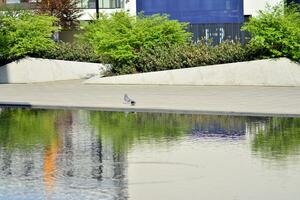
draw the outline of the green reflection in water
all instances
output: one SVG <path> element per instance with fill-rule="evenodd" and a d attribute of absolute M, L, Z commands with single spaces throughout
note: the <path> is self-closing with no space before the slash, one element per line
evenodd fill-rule
<path fill-rule="evenodd" d="M 128 151 L 133 144 L 144 141 L 148 142 L 153 141 L 162 142 L 175 141 L 187 135 L 193 135 L 193 129 L 210 130 L 244 130 L 246 118 L 244 117 L 216 116 L 192 115 L 167 114 L 151 113 L 130 113 L 126 114 L 117 112 L 91 112 L 91 123 L 97 130 L 101 139 L 112 141 L 114 148 L 116 152 Z"/>
<path fill-rule="evenodd" d="M 111 112 L 91 112 L 91 124 L 98 130 L 99 136 L 105 140 L 110 140 L 113 144 L 114 150 L 117 152 L 127 151 L 132 145 L 138 141 L 145 140 L 160 140 L 162 139 L 166 141 L 175 140 L 179 139 L 181 136 L 185 135 L 190 128 L 191 124 L 188 116 L 172 114 L 165 114 L 143 113 L 127 113 Z"/>
<path fill-rule="evenodd" d="M 0 112 L 0 145 L 8 149 L 19 148 L 25 150 L 30 150 L 36 145 L 46 146 L 52 143 L 56 140 L 58 136 L 56 132 L 57 125 L 59 121 L 59 117 L 64 112 L 58 111 L 32 110 L 26 109 L 5 109 Z"/>
<path fill-rule="evenodd" d="M 283 159 L 291 155 L 299 154 L 300 150 L 300 118 L 258 118 L 219 116 L 191 115 L 144 113 L 99 112 L 88 112 L 90 118 L 88 122 L 97 130 L 99 136 L 99 140 L 112 143 L 115 153 L 122 153 L 126 152 L 134 145 L 143 142 L 154 142 L 158 143 L 163 142 L 163 146 L 168 142 L 184 139 L 184 136 L 200 137 L 198 134 L 193 134 L 193 130 L 243 130 L 248 128 L 251 139 L 251 147 L 252 151 L 267 159 Z M 3 109 L 0 113 L 0 146 L 12 150 L 15 148 L 27 150 L 29 151 L 36 146 L 46 147 L 59 141 L 65 131 L 72 123 L 72 116 L 79 113 L 68 111 L 46 110 L 14 109 Z"/>
<path fill-rule="evenodd" d="M 252 149 L 253 151 L 261 154 L 263 158 L 274 159 L 283 159 L 290 155 L 299 154 L 300 148 L 300 118 L 271 118 L 267 121 L 259 128 L 252 141 Z"/>

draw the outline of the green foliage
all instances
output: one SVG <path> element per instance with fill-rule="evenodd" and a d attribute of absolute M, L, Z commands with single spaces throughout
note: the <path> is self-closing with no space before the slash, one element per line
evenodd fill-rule
<path fill-rule="evenodd" d="M 132 66 L 136 72 L 145 72 L 158 71 L 170 69 L 178 69 L 183 67 L 184 63 L 182 62 L 184 59 L 182 49 L 184 49 L 179 46 L 167 47 L 157 46 L 159 47 L 147 48 L 142 48 L 136 61 Z"/>
<path fill-rule="evenodd" d="M 118 12 L 110 16 L 101 14 L 100 19 L 86 26 L 85 31 L 80 37 L 81 41 L 85 41 L 93 47 L 97 54 L 102 56 L 103 61 L 112 65 L 111 71 L 109 75 L 156 71 L 174 69 L 207 65 L 246 61 L 250 59 L 255 59 L 262 48 L 253 48 L 249 45 L 245 47 L 238 43 L 228 42 L 224 42 L 219 45 L 215 46 L 203 41 L 197 44 L 190 44 L 191 34 L 186 31 L 187 24 L 182 24 L 176 21 L 169 20 L 167 16 L 155 15 L 147 17 L 140 15 L 137 18 L 129 16 L 126 12 Z"/>
<path fill-rule="evenodd" d="M 224 42 L 216 46 L 213 46 L 204 42 L 199 42 L 201 43 L 195 44 L 184 45 L 178 46 L 164 47 L 162 46 L 150 48 L 144 48 L 140 51 L 139 56 L 134 64 L 135 71 L 140 72 L 161 71 L 159 70 L 177 69 L 191 67 L 202 66 L 206 65 L 219 64 L 243 61 L 247 60 L 252 56 L 251 52 L 248 52 L 247 49 L 238 43 L 228 42 Z"/>
<path fill-rule="evenodd" d="M 37 145 L 42 145 L 46 146 L 52 143 L 52 141 L 57 140 L 58 135 L 56 133 L 55 124 L 59 117 L 65 116 L 63 112 L 57 111 L 37 111 L 21 109 L 5 109 L 0 112 L 0 146 L 5 147 L 9 149 L 19 148 L 23 150 L 29 150 Z"/>
<path fill-rule="evenodd" d="M 210 130 L 213 125 L 216 129 L 235 130 L 242 130 L 247 119 L 243 117 L 214 116 L 194 115 L 187 115 L 155 113 L 130 113 L 126 114 L 118 112 L 90 112 L 90 123 L 97 131 L 102 141 L 109 141 L 113 146 L 115 153 L 119 153 L 128 152 L 134 144 L 136 144 L 156 142 L 155 143 L 165 142 L 172 143 L 172 141 L 180 140 L 184 137 L 191 136 L 193 129 L 198 128 L 204 130 Z"/>
<path fill-rule="evenodd" d="M 288 6 L 284 6 L 282 4 L 272 7 L 268 7 L 265 11 L 261 11 L 257 17 L 253 17 L 245 25 L 242 29 L 251 33 L 252 34 L 252 38 L 250 42 L 251 48 L 258 53 L 273 57 L 278 57 L 285 56 L 300 62 L 300 13 L 299 11 L 300 7 L 295 4 Z"/>
<path fill-rule="evenodd" d="M 50 59 L 66 60 L 71 61 L 88 62 L 101 63 L 102 61 L 101 56 L 98 56 L 94 51 L 91 46 L 85 43 L 76 43 L 78 42 L 72 43 L 67 43 L 61 42 L 57 44 L 55 48 L 51 48 L 39 54 L 32 56 Z"/>
<path fill-rule="evenodd" d="M 112 72 L 117 74 L 130 73 L 135 72 L 135 68 L 132 67 L 136 61 L 142 48 L 169 47 L 173 45 L 184 45 L 190 38 L 191 34 L 185 30 L 187 24 L 171 20 L 169 20 L 167 16 L 155 15 L 148 17 L 141 15 L 137 17 L 131 17 L 127 12 L 116 12 L 110 16 L 106 15 L 101 15 L 99 19 L 91 23 L 85 27 L 85 32 L 81 37 L 81 39 L 88 42 L 95 50 L 97 54 L 104 56 L 106 62 L 112 64 Z"/>
<path fill-rule="evenodd" d="M 166 139 L 170 141 L 180 139 L 188 130 L 189 126 L 191 126 L 189 119 L 189 116 L 182 116 L 174 114 L 165 114 L 143 113 L 130 113 L 127 115 L 123 113 L 113 112 L 91 112 L 91 123 L 96 129 L 101 139 L 112 142 L 115 153 L 119 153 L 126 152 L 131 148 L 134 143 L 145 141 L 158 141 L 164 139 Z"/>
<path fill-rule="evenodd" d="M 299 152 L 300 146 L 300 118 L 270 118 L 265 124 L 267 125 L 263 129 L 259 130 L 252 142 L 252 150 L 259 153 L 262 157 L 270 159 L 284 159 L 288 155 L 292 155 Z"/>
<path fill-rule="evenodd" d="M 53 33 L 58 28 L 53 25 L 57 18 L 41 15 L 37 15 L 29 11 L 19 10 L 20 11 L 1 12 L 0 17 L 0 61 L 7 60 L 12 60 L 23 57 L 30 54 L 35 54 L 55 47 L 55 44 L 51 37 Z"/>

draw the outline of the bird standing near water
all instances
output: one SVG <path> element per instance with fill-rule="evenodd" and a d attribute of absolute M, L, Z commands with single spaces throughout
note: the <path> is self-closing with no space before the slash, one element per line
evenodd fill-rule
<path fill-rule="evenodd" d="M 136 102 L 130 98 L 126 93 L 124 96 L 124 103 L 127 104 L 131 104 L 133 107 L 136 103 Z"/>

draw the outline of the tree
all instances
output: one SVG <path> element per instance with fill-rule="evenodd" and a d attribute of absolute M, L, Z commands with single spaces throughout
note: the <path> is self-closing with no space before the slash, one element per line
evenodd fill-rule
<path fill-rule="evenodd" d="M 59 19 L 58 25 L 59 24 L 64 30 L 74 29 L 78 28 L 79 24 L 79 20 L 78 19 L 82 14 L 81 15 L 81 10 L 78 8 L 79 0 L 41 0 L 37 5 L 37 12 L 41 14 L 46 14 L 52 16 L 54 16 Z"/>
<path fill-rule="evenodd" d="M 251 33 L 252 37 L 250 44 L 253 48 L 262 49 L 264 54 L 268 54 L 266 56 L 277 57 L 285 56 L 297 61 L 300 61 L 300 9 L 299 5 L 293 4 L 283 6 L 282 4 L 272 7 L 267 7 L 266 11 L 261 11 L 257 17 L 252 17 L 245 25 L 242 29 Z"/>
<path fill-rule="evenodd" d="M 142 48 L 167 47 L 174 45 L 184 45 L 190 38 L 191 34 L 186 30 L 187 23 L 181 23 L 177 21 L 168 19 L 168 16 L 163 15 L 143 16 L 142 15 L 134 17 L 125 12 L 116 12 L 110 16 L 102 14 L 99 18 L 86 26 L 85 31 L 81 37 L 83 41 L 88 42 L 95 50 L 97 54 L 104 56 L 107 60 L 108 63 L 112 64 L 112 72 L 118 74 L 130 73 L 138 71 L 133 64 L 136 60 Z"/>
<path fill-rule="evenodd" d="M 52 39 L 53 33 L 59 29 L 54 24 L 57 20 L 55 17 L 42 15 L 38 15 L 30 11 L 20 10 L 18 11 L 13 11 L 1 12 L 0 15 L 0 62 L 3 62 L 3 60 L 12 60 L 23 57 L 27 55 L 36 54 L 54 47 L 56 45 Z"/>

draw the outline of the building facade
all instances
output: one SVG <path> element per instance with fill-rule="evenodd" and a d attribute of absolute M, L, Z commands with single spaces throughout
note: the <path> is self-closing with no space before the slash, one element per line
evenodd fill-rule
<path fill-rule="evenodd" d="M 251 16 L 256 16 L 259 10 L 263 10 L 267 4 L 271 5 L 275 5 L 283 1 L 281 0 L 184 0 L 186 1 L 178 0 L 99 0 L 99 12 L 110 13 L 122 10 L 128 11 L 132 15 L 142 12 L 146 15 L 150 15 L 158 13 L 163 14 L 168 14 L 170 18 L 189 23 L 188 29 L 193 33 L 193 40 L 196 41 L 203 39 L 209 39 L 214 43 L 218 43 L 227 40 L 235 40 L 243 43 L 245 38 L 244 33 L 240 31 L 240 29 L 246 19 Z M 81 18 L 81 20 L 90 20 L 96 13 L 95 0 L 81 0 L 81 7 L 84 14 Z"/>
<path fill-rule="evenodd" d="M 82 9 L 83 14 L 79 19 L 83 21 L 88 21 L 94 19 L 97 12 L 111 14 L 111 13 L 123 10 L 128 12 L 133 16 L 142 11 L 146 15 L 150 15 L 158 13 L 163 14 L 168 14 L 171 19 L 189 23 L 188 29 L 192 32 L 194 41 L 197 41 L 203 39 L 211 39 L 213 43 L 218 43 L 227 40 L 235 40 L 243 42 L 245 37 L 240 29 L 246 19 L 252 16 L 256 16 L 260 10 L 263 10 L 267 4 L 271 5 L 277 5 L 284 0 L 183 0 L 185 1 L 179 0 L 80 0 L 78 7 Z M 21 4 L 33 2 L 38 0 L 0 0 L 0 4 Z M 292 2 L 296 2 L 300 3 L 300 0 L 287 0 L 288 3 Z"/>
<path fill-rule="evenodd" d="M 189 23 L 189 29 L 193 34 L 194 41 L 205 39 L 211 39 L 213 43 L 218 43 L 227 40 L 239 40 L 243 38 L 240 31 L 241 26 L 244 21 L 243 0 L 201 0 L 203 1 L 195 0 L 187 0 L 183 1 L 179 0 L 137 0 L 137 12 L 144 12 L 145 15 L 151 15 L 157 13 L 163 14 L 165 13 L 169 15 L 171 19 L 175 19 L 180 21 Z"/>
<path fill-rule="evenodd" d="M 137 13 L 136 4 L 136 0 L 98 0 L 99 8 L 98 12 L 103 13 L 111 14 L 111 13 L 123 10 L 128 12 L 132 15 L 136 15 Z M 93 19 L 96 15 L 96 0 L 80 0 L 79 7 L 80 8 L 82 9 L 83 13 L 83 14 L 80 19 L 81 20 L 87 21 Z"/>
<path fill-rule="evenodd" d="M 134 15 L 138 12 L 143 11 L 150 14 L 159 13 L 166 13 L 171 14 L 171 17 L 184 21 L 188 21 L 194 23 L 211 23 L 232 21 L 236 22 L 241 20 L 241 14 L 254 16 L 257 15 L 258 11 L 265 8 L 266 4 L 275 5 L 283 1 L 284 0 L 187 0 L 183 1 L 179 0 L 98 0 L 99 8 L 99 12 L 110 13 L 121 10 L 125 10 Z M 82 20 L 90 20 L 96 15 L 96 0 L 80 0 L 78 6 L 83 12 Z M 0 0 L 0 5 L 25 4 L 37 2 L 39 0 Z M 300 3 L 300 0 L 286 0 L 288 3 L 293 2 Z"/>

